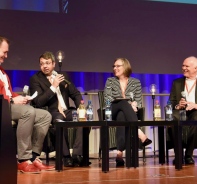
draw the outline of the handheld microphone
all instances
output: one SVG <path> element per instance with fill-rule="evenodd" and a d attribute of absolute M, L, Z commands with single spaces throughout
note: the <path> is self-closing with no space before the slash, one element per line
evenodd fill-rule
<path fill-rule="evenodd" d="M 181 98 L 184 98 L 186 100 L 184 101 L 188 101 L 186 99 L 186 95 L 185 91 L 182 91 L 181 94 Z M 187 104 L 186 104 L 184 110 L 187 106 Z"/>
<path fill-rule="evenodd" d="M 185 91 L 182 91 L 181 93 L 181 97 L 185 99 L 186 101 L 186 95 Z"/>
<path fill-rule="evenodd" d="M 59 74 L 57 72 L 53 70 L 52 73 L 52 75 L 57 76 Z M 63 80 L 69 85 L 72 83 L 66 79 Z"/>
<path fill-rule="evenodd" d="M 134 96 L 133 92 L 130 92 L 130 99 L 132 103 L 134 100 Z"/>
<path fill-rule="evenodd" d="M 27 95 L 29 91 L 29 86 L 25 85 L 23 89 L 23 94 L 21 95 L 25 97 L 26 95 L 27 97 Z"/>

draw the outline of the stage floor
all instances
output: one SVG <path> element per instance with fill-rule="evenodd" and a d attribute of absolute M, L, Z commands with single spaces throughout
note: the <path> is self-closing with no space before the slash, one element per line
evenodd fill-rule
<path fill-rule="evenodd" d="M 76 167 L 70 168 L 64 167 L 63 172 L 51 171 L 46 171 L 39 174 L 26 174 L 18 173 L 18 184 L 78 184 L 76 183 L 85 184 L 109 184 L 107 183 L 114 184 L 159 184 L 167 184 L 171 183 L 176 184 L 192 184 L 197 183 L 197 158 L 194 158 L 196 162 L 196 165 L 188 166 L 189 165 L 184 165 L 182 170 L 178 171 L 172 164 L 172 159 L 175 157 L 170 157 L 170 164 L 160 165 L 158 163 L 158 157 L 152 157 L 150 158 L 146 158 L 146 164 L 143 164 L 142 160 L 140 157 L 139 167 L 134 169 L 134 168 L 127 169 L 126 167 L 122 167 L 116 168 L 115 162 L 115 158 L 110 158 L 109 163 L 110 161 L 110 168 L 108 173 L 102 173 L 101 168 L 100 162 L 94 158 L 89 160 L 93 163 L 88 167 Z M 54 164 L 54 160 L 50 160 L 50 164 Z"/>

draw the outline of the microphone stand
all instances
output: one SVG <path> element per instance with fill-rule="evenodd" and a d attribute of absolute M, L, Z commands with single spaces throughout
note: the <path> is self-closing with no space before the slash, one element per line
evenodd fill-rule
<path fill-rule="evenodd" d="M 153 121 L 155 121 L 154 107 L 155 94 L 153 92 L 152 96 L 153 106 Z M 155 128 L 153 125 L 153 135 L 154 145 L 153 143 L 154 148 L 153 146 L 154 150 L 153 152 L 154 154 L 154 159 L 155 157 Z"/>

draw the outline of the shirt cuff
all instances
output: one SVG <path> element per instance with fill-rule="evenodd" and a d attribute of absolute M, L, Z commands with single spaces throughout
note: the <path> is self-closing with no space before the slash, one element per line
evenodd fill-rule
<path fill-rule="evenodd" d="M 50 86 L 50 88 L 55 94 L 56 92 L 56 88 L 54 86 Z"/>

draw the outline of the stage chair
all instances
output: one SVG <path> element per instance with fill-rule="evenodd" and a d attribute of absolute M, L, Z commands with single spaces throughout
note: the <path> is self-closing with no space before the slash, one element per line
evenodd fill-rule
<path fill-rule="evenodd" d="M 100 121 L 104 121 L 105 119 L 105 115 L 104 111 L 105 106 L 104 101 L 104 91 L 98 91 L 99 104 L 100 108 L 97 110 L 98 116 Z M 112 150 L 116 149 L 116 127 L 110 127 L 109 130 L 109 146 L 110 150 Z M 143 107 L 141 108 L 139 108 L 137 114 L 139 122 L 140 121 L 144 121 L 145 113 L 145 108 Z M 143 152 L 142 155 L 143 153 L 143 163 L 147 162 L 146 161 L 145 154 L 145 147 L 143 146 L 142 145 L 141 141 L 139 141 L 139 148 L 141 148 Z M 100 144 L 99 145 L 99 161 L 101 158 L 101 150 L 102 152 Z M 143 127 L 140 127 L 142 130 L 143 132 Z"/>

